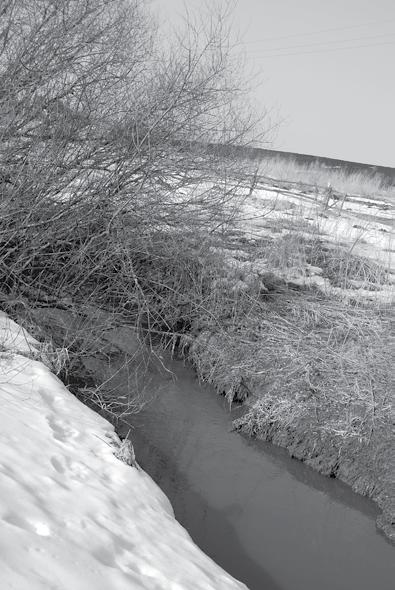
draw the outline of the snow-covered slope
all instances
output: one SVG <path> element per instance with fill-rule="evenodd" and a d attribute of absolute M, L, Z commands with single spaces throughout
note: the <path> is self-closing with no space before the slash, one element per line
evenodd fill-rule
<path fill-rule="evenodd" d="M 188 534 L 176 521 L 169 501 L 147 474 L 120 461 L 114 456 L 113 451 L 118 441 L 112 426 L 104 419 L 80 403 L 49 370 L 44 364 L 30 358 L 32 351 L 40 345 L 0 311 L 0 517 L 0 586 L 2 590 L 129 590 L 136 589 L 163 590 L 241 590 L 246 587 L 229 576 L 194 544 Z"/>

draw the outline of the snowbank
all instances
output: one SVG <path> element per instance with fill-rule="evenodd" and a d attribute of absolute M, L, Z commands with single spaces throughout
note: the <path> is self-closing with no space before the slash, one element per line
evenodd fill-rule
<path fill-rule="evenodd" d="M 142 589 L 157 590 L 241 590 L 246 587 L 232 578 L 195 546 L 188 534 L 176 521 L 168 499 L 145 472 L 128 466 L 114 457 L 113 446 L 117 439 L 111 424 L 80 403 L 49 370 L 44 364 L 30 358 L 30 352 L 39 344 L 16 324 L 0 312 L 0 393 L 1 403 L 0 426 L 0 578 L 2 590 L 122 590 Z"/>

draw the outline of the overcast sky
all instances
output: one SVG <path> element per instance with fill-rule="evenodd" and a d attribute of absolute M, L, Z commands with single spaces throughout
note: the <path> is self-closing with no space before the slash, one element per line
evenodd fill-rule
<path fill-rule="evenodd" d="M 264 82 L 255 92 L 255 99 L 278 112 L 277 118 L 282 121 L 273 148 L 395 167 L 395 0 L 238 0 L 234 14 L 234 22 L 239 32 L 248 61 L 261 75 Z M 203 3 L 198 0 L 152 0 L 151 9 L 159 15 L 161 21 L 176 22 L 185 5 L 199 10 Z"/>

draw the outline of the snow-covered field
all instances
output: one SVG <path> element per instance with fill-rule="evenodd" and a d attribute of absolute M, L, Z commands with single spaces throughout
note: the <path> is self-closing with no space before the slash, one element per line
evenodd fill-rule
<path fill-rule="evenodd" d="M 260 239 L 277 241 L 287 236 L 295 236 L 306 241 L 319 240 L 328 247 L 378 264 L 388 279 L 381 282 L 380 288 L 369 289 L 368 277 L 349 291 L 343 286 L 341 292 L 345 297 L 369 299 L 387 303 L 393 299 L 392 286 L 395 282 L 394 240 L 395 236 L 394 218 L 395 204 L 395 188 L 393 196 L 388 192 L 385 199 L 380 196 L 344 195 L 332 191 L 320 192 L 312 185 L 302 190 L 294 186 L 287 188 L 259 176 L 254 187 L 244 186 L 242 182 L 235 190 L 239 194 L 241 206 L 234 220 L 236 229 L 242 233 L 249 242 L 259 242 Z M 277 276 L 300 285 L 314 285 L 330 295 L 334 294 L 339 295 L 339 289 L 322 277 L 323 269 L 308 264 L 304 266 L 300 256 L 297 265 L 294 269 L 288 262 L 286 271 L 280 268 L 275 269 Z M 198 182 L 194 188 L 180 188 L 167 196 L 180 203 L 183 199 L 192 201 L 209 196 L 212 186 L 217 187 L 222 183 Z M 267 271 L 273 270 L 267 260 L 267 256 L 263 252 L 263 258 L 255 261 Z M 237 263 L 227 256 L 228 261 L 231 265 Z M 242 258 L 244 253 L 239 252 L 237 258 Z M 230 188 L 224 184 L 225 192 Z"/>
<path fill-rule="evenodd" d="M 394 243 L 394 205 L 390 200 L 386 201 L 379 199 L 348 195 L 343 199 L 336 195 L 331 198 L 324 194 L 299 190 L 295 188 L 285 189 L 260 181 L 244 201 L 238 228 L 248 239 L 259 243 L 260 239 L 273 241 L 274 249 L 281 239 L 288 236 L 312 242 L 317 239 L 332 249 L 377 263 L 386 275 L 386 280 L 370 289 L 368 275 L 365 280 L 355 281 L 352 289 L 335 287 L 325 276 L 323 269 L 309 264 L 303 261 L 303 256 L 295 256 L 297 263 L 293 268 L 289 263 L 290 259 L 288 254 L 287 268 L 275 268 L 278 277 L 299 285 L 314 285 L 329 295 L 334 295 L 352 299 L 359 298 L 385 303 L 393 301 L 393 286 L 395 282 Z M 254 265 L 260 267 L 261 273 L 273 270 L 263 251 L 263 258 L 254 260 Z"/>
<path fill-rule="evenodd" d="M 0 311 L 0 589 L 5 590 L 130 590 L 136 589 L 162 590 L 241 590 L 246 587 L 229 576 L 194 544 L 188 534 L 176 521 L 168 499 L 144 471 L 121 462 L 113 455 L 120 443 L 111 424 L 76 400 L 44 363 L 31 358 L 40 356 L 40 344 Z"/>
<path fill-rule="evenodd" d="M 244 205 L 244 222 L 243 227 L 245 231 L 255 237 L 268 234 L 276 221 L 281 230 L 281 221 L 287 221 L 289 225 L 297 225 L 302 220 L 310 225 L 310 232 L 317 232 L 329 241 L 342 244 L 347 247 L 352 249 L 353 253 L 362 255 L 393 267 L 394 213 L 394 206 L 379 199 L 367 199 L 349 195 L 344 201 L 332 198 L 327 201 L 325 195 L 308 193 L 298 190 L 288 190 L 262 184 L 258 185 Z M 290 230 L 286 228 L 282 228 L 283 233 Z"/>

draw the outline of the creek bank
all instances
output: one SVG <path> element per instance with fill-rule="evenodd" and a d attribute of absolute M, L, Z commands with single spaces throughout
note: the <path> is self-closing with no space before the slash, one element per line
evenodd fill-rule
<path fill-rule="evenodd" d="M 192 368 L 183 362 L 164 355 L 164 365 L 172 374 L 162 368 L 150 386 L 152 392 L 157 391 L 154 402 L 146 406 L 138 415 L 127 418 L 130 426 L 121 427 L 121 436 L 131 427 L 136 454 L 141 465 L 161 487 L 171 501 L 177 518 L 199 546 L 228 572 L 254 590 L 341 590 L 345 588 L 363 590 L 392 590 L 395 568 L 393 548 L 374 526 L 378 511 L 373 502 L 355 493 L 340 481 L 324 477 L 299 461 L 292 460 L 284 449 L 232 431 L 232 420 L 243 412 L 243 406 L 234 407 L 231 412 L 225 399 L 215 394 L 213 388 L 199 383 Z"/>
<path fill-rule="evenodd" d="M 188 589 L 193 590 L 247 590 L 245 586 L 231 577 L 198 548 L 184 528 L 176 521 L 170 502 L 158 485 L 141 469 L 128 467 L 134 461 L 125 444 L 120 442 L 111 424 L 97 413 L 80 403 L 51 371 L 46 353 L 50 347 L 49 343 L 39 341 L 0 311 L 0 395 L 2 411 L 0 418 L 0 499 L 0 576 L 3 589 L 34 590 L 52 589 L 65 590 L 154 590 Z"/>
<path fill-rule="evenodd" d="M 395 517 L 394 496 L 391 490 L 392 477 L 395 472 L 393 461 L 393 440 L 389 437 L 373 437 L 368 445 L 357 444 L 355 439 L 344 442 L 340 446 L 338 441 L 322 436 L 305 418 L 285 427 L 277 422 L 264 422 L 252 403 L 256 398 L 254 393 L 265 386 L 264 381 L 254 383 L 254 391 L 241 380 L 236 386 L 236 399 L 239 392 L 242 399 L 247 399 L 244 415 L 234 422 L 235 429 L 287 449 L 290 455 L 326 476 L 335 477 L 350 486 L 356 492 L 374 500 L 382 511 L 376 523 L 391 542 L 395 540 L 394 528 Z M 150 379 L 148 368 L 152 371 L 152 357 L 143 346 L 135 328 L 126 325 L 114 327 L 111 315 L 101 311 L 89 309 L 79 314 L 53 308 L 41 308 L 34 311 L 35 321 L 60 344 L 73 334 L 73 346 L 79 348 L 78 362 L 71 367 L 68 377 L 68 383 L 72 391 L 86 403 L 98 411 L 105 409 L 87 394 L 101 383 L 105 383 L 100 393 L 109 395 L 114 399 L 113 391 L 122 391 L 125 396 L 125 383 L 127 398 L 119 400 L 119 405 L 113 409 L 119 412 L 122 403 L 126 404 L 137 395 L 134 411 L 138 412 L 150 398 L 146 394 Z M 208 377 L 200 365 L 193 363 L 193 356 L 189 355 L 200 380 L 207 381 Z M 222 394 L 226 388 L 224 382 L 216 379 L 210 375 L 212 385 Z M 194 341 L 189 340 L 189 351 L 194 343 L 199 341 L 199 334 Z M 154 364 L 160 365 L 161 361 L 158 355 Z M 233 366 L 228 366 L 228 375 L 232 374 Z M 104 412 L 105 417 L 111 417 L 111 412 Z M 76 334 L 84 335 L 80 341 Z"/>
<path fill-rule="evenodd" d="M 393 475 L 395 471 L 393 442 L 389 437 L 373 440 L 369 446 L 358 445 L 352 442 L 339 447 L 330 439 L 321 437 L 319 433 L 308 431 L 301 423 L 295 427 L 284 428 L 275 424 L 262 425 L 257 422 L 255 426 L 250 425 L 254 415 L 254 408 L 250 407 L 244 417 L 235 420 L 234 427 L 238 431 L 286 449 L 292 458 L 298 459 L 313 469 L 326 476 L 338 479 L 351 487 L 353 491 L 371 499 L 377 504 L 381 511 L 376 522 L 377 526 L 391 542 L 395 544 L 395 501 L 393 491 Z"/>
<path fill-rule="evenodd" d="M 356 437 L 345 438 L 324 432 L 317 427 L 312 417 L 305 414 L 296 415 L 292 423 L 282 421 L 277 415 L 271 416 L 267 406 L 274 403 L 270 394 L 266 403 L 265 396 L 267 385 L 264 375 L 260 378 L 249 381 L 242 377 L 235 378 L 233 362 L 222 368 L 220 372 L 216 372 L 215 358 L 207 354 L 203 363 L 195 351 L 201 347 L 208 347 L 211 338 L 215 339 L 216 335 L 206 333 L 196 337 L 190 346 L 188 358 L 194 367 L 200 381 L 209 383 L 221 394 L 227 396 L 231 391 L 230 400 L 244 405 L 243 415 L 233 421 L 233 426 L 236 431 L 286 449 L 292 458 L 298 459 L 316 471 L 326 476 L 338 479 L 352 488 L 354 492 L 366 496 L 375 502 L 381 510 L 376 522 L 377 526 L 391 542 L 395 544 L 395 495 L 394 491 L 395 473 L 395 441 L 392 433 L 383 428 L 377 428 L 368 441 L 362 441 Z M 283 402 L 280 391 L 279 400 Z"/>

